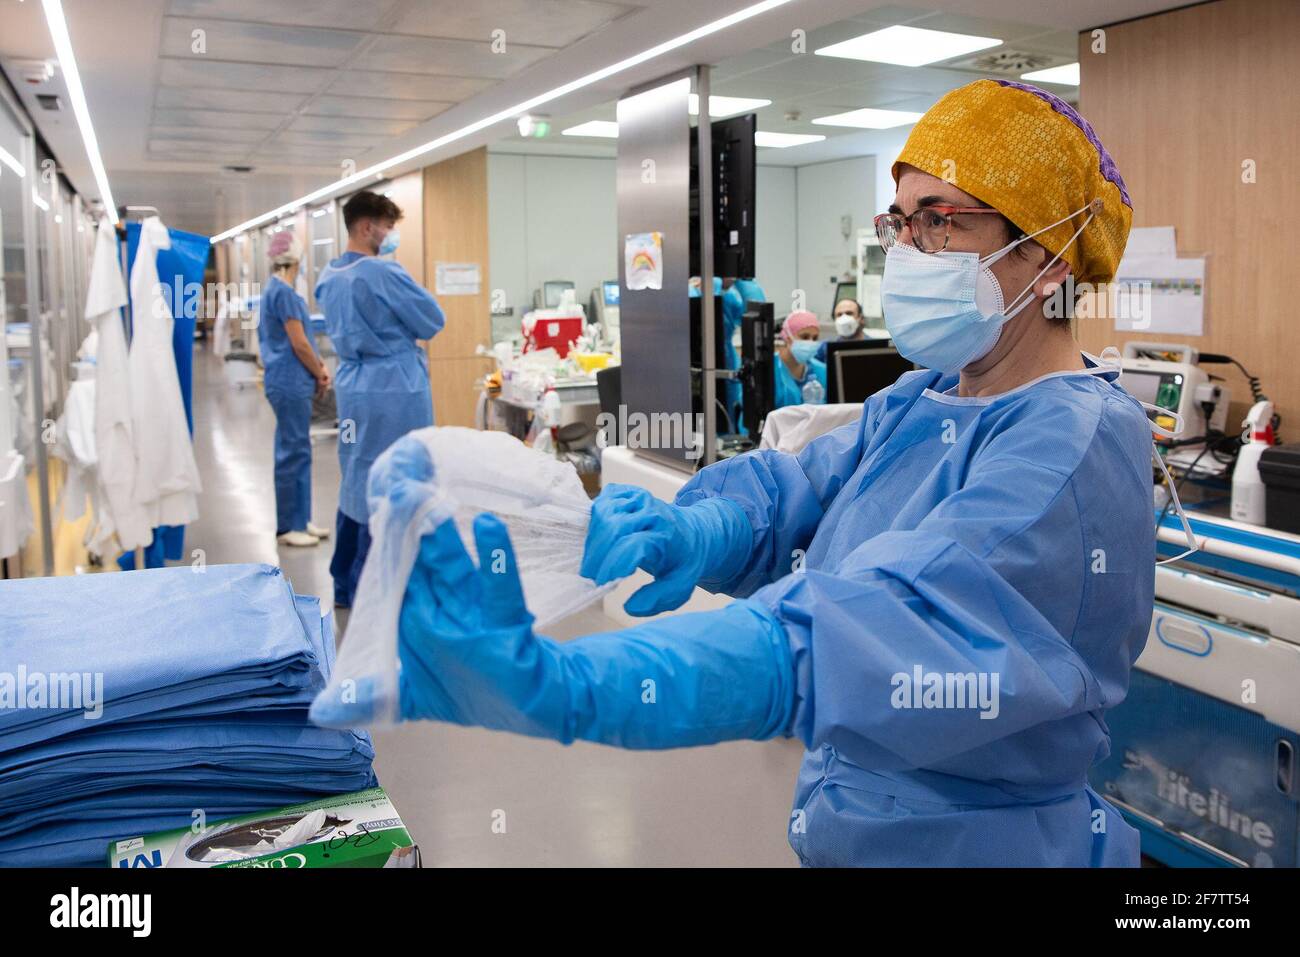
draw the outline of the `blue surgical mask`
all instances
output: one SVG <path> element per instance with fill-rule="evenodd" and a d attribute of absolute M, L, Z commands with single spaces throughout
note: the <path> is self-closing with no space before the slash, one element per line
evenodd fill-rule
<path fill-rule="evenodd" d="M 888 251 L 880 294 L 887 328 L 899 353 L 919 366 L 951 374 L 987 355 L 995 347 L 1004 325 L 1033 301 L 1032 286 L 1061 256 L 1056 254 L 1006 308 L 1001 286 L 989 267 L 1020 244 L 1092 208 L 1091 204 L 1059 221 L 1016 240 L 982 259 L 974 253 L 954 252 L 924 253 L 909 245 L 897 244 Z M 1091 213 L 1062 249 L 1063 253 L 1095 215 Z"/>
<path fill-rule="evenodd" d="M 388 231 L 381 243 L 378 252 L 379 255 L 388 255 L 393 253 L 397 250 L 400 240 L 400 234 L 398 229 L 395 227 Z"/>
<path fill-rule="evenodd" d="M 815 340 L 796 339 L 790 346 L 790 351 L 799 363 L 805 364 L 815 356 L 819 343 Z"/>

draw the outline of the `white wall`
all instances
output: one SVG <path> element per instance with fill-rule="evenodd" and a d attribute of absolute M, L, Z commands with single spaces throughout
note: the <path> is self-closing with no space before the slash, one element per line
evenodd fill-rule
<path fill-rule="evenodd" d="M 592 288 L 618 275 L 615 165 L 612 159 L 488 153 L 488 173 L 490 282 L 493 290 L 503 290 L 514 316 L 494 319 L 494 338 L 517 332 L 520 318 L 531 307 L 533 292 L 547 279 L 573 280 L 579 303 L 587 304 Z"/>
<path fill-rule="evenodd" d="M 760 166 L 757 171 L 756 188 L 756 226 L 755 277 L 771 301 L 776 304 L 776 314 L 781 315 L 789 310 L 790 291 L 797 286 L 797 249 L 798 237 L 797 220 L 798 212 L 795 168 Z"/>
<path fill-rule="evenodd" d="M 823 319 L 825 333 L 830 327 L 836 277 L 846 274 L 852 276 L 851 260 L 855 252 L 857 229 L 870 226 L 876 212 L 875 157 L 865 156 L 850 159 L 797 167 L 798 246 L 797 273 L 798 287 L 804 291 L 806 307 Z M 843 236 L 842 217 L 851 217 L 849 237 Z M 789 303 L 778 302 L 777 313 L 789 312 Z"/>

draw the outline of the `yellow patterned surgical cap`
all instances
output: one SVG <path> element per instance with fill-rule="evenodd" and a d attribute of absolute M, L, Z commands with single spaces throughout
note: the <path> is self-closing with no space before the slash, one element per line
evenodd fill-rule
<path fill-rule="evenodd" d="M 897 184 L 900 164 L 907 164 L 949 182 L 1002 213 L 1028 235 L 1101 198 L 1103 207 L 1063 255 L 1077 282 L 1101 283 L 1112 280 L 1128 237 L 1132 216 L 1131 202 L 1119 172 L 1090 125 L 1070 105 L 1046 91 L 1018 82 L 981 79 L 947 93 L 915 124 L 891 172 Z M 1086 212 L 1035 237 L 1036 241 L 1056 255 L 1086 218 Z"/>

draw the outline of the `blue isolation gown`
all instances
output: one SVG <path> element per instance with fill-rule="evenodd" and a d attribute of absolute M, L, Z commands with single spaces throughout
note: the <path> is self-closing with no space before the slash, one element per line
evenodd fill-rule
<path fill-rule="evenodd" d="M 342 476 L 338 508 L 351 520 L 365 524 L 369 515 L 365 482 L 372 463 L 386 447 L 408 432 L 434 424 L 427 358 L 416 340 L 432 338 L 444 326 L 444 316 L 435 298 L 395 262 L 350 251 L 328 264 L 318 280 L 315 296 L 324 314 L 328 334 L 340 358 L 335 384 L 341 431 L 338 449 Z"/>
<path fill-rule="evenodd" d="M 795 657 L 797 700 L 791 730 L 808 748 L 799 774 L 790 829 L 790 843 L 805 865 L 1097 866 L 1138 864 L 1139 835 L 1085 783 L 1089 767 L 1110 752 L 1104 713 L 1126 696 L 1130 669 L 1144 646 L 1152 614 L 1155 546 L 1151 507 L 1151 433 L 1142 407 L 1113 383 L 1117 373 L 1056 373 L 994 398 L 959 397 L 955 377 L 921 369 L 870 398 L 860 421 L 814 440 L 797 456 L 770 451 L 742 455 L 702 470 L 676 497 L 680 505 L 720 495 L 742 506 L 753 527 L 753 547 L 745 567 L 727 580 L 701 580 L 708 590 L 753 597 L 783 622 Z M 932 707 L 961 702 L 952 695 L 930 698 L 931 675 L 970 675 L 997 689 L 993 707 Z"/>

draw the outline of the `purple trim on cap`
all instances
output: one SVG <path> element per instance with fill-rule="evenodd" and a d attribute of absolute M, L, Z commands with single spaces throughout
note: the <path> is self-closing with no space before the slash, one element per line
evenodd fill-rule
<path fill-rule="evenodd" d="M 1034 86 L 1007 80 L 994 80 L 998 85 L 1018 89 L 1036 96 L 1044 100 L 1057 112 L 1064 116 L 1083 132 L 1088 140 L 1098 152 L 1100 160 L 1100 170 L 1104 178 L 1117 186 L 1124 204 L 1132 208 L 1132 204 L 1121 176 L 1112 158 L 1100 141 L 1090 124 L 1070 105 L 1053 94 Z"/>

